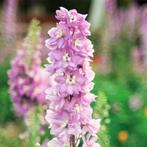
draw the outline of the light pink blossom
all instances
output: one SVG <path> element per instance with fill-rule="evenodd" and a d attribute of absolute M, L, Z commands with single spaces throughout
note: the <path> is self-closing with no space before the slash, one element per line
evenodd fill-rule
<path fill-rule="evenodd" d="M 94 77 L 94 73 L 91 68 L 90 63 L 93 56 L 93 46 L 91 42 L 86 36 L 90 35 L 89 28 L 89 23 L 85 19 L 86 15 L 79 14 L 76 10 L 71 10 L 69 11 L 61 7 L 56 13 L 56 17 L 59 21 L 56 27 L 51 29 L 49 33 L 50 38 L 46 41 L 46 45 L 49 49 L 49 56 L 47 59 L 49 63 L 46 67 L 49 75 L 53 76 L 53 80 L 54 82 L 51 87 L 46 90 L 46 97 L 49 101 L 49 107 L 46 114 L 46 119 L 49 124 L 49 128 L 51 129 L 51 133 L 55 136 L 55 139 L 49 141 L 48 147 L 56 146 L 57 147 L 63 147 L 67 146 L 74 147 L 79 145 L 80 139 L 83 139 L 83 147 L 100 147 L 96 142 L 96 134 L 99 130 L 100 126 L 100 119 L 96 120 L 92 118 L 93 111 L 90 105 L 95 99 L 95 95 L 90 92 L 93 88 L 94 85 L 92 81 Z M 88 137 L 83 137 L 86 135 Z"/>

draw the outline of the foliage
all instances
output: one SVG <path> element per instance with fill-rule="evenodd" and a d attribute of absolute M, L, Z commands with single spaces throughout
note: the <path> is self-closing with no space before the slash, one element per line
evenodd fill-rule
<path fill-rule="evenodd" d="M 8 123 L 7 126 L 3 127 L 4 128 L 0 127 L 0 146 L 3 147 L 9 147 L 9 146 L 13 147 L 17 147 L 22 146 L 20 147 L 25 147 L 25 145 L 23 141 L 19 139 L 18 135 L 20 132 L 20 127 L 19 129 L 20 125 L 18 124 L 12 123 Z"/>
<path fill-rule="evenodd" d="M 96 100 L 92 105 L 94 109 L 94 117 L 97 118 L 101 118 L 101 122 L 102 126 L 99 133 L 98 132 L 99 140 L 101 147 L 110 147 L 110 139 L 108 133 L 107 126 L 110 122 L 109 116 L 109 112 L 110 106 L 108 104 L 107 98 L 103 92 L 99 92 L 98 95 L 97 99 Z"/>
<path fill-rule="evenodd" d="M 146 147 L 147 127 L 146 125 L 147 121 L 147 109 L 146 94 L 145 85 L 142 78 L 137 77 L 139 76 L 133 76 L 132 74 L 132 80 L 130 76 L 129 78 L 131 79 L 125 80 L 127 81 L 115 79 L 110 76 L 103 76 L 97 75 L 95 78 L 95 83 L 97 83 L 97 87 L 95 87 L 94 92 L 101 91 L 103 91 L 108 99 L 109 103 L 111 106 L 110 116 L 111 122 L 108 126 L 108 130 L 110 135 L 110 138 L 111 146 L 122 147 L 131 147 L 129 146 L 138 147 Z M 134 99 L 134 95 L 143 103 L 136 109 L 132 109 L 130 101 L 130 99 Z M 131 82 L 131 84 L 127 84 Z M 134 85 L 136 85 L 135 87 L 134 89 Z"/>
<path fill-rule="evenodd" d="M 3 63 L 5 64 L 0 64 L 0 107 L 1 105 L 0 110 L 0 124 L 4 124 L 6 122 L 14 119 L 14 115 L 12 111 L 12 105 L 8 92 L 8 86 L 7 81 L 8 79 L 7 74 L 7 70 L 8 70 L 10 66 L 9 61 L 7 58 L 5 62 Z"/>

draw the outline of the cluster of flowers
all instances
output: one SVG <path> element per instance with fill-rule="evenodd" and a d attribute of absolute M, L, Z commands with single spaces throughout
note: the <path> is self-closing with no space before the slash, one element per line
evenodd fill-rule
<path fill-rule="evenodd" d="M 129 39 L 135 41 L 135 48 L 133 48 L 133 62 L 136 71 L 141 73 L 145 71 L 146 71 L 147 65 L 147 44 L 146 40 L 147 36 L 147 7 L 145 6 L 141 7 L 136 4 L 135 3 L 130 5 L 127 9 L 118 9 L 117 6 L 117 1 L 115 0 L 106 0 L 106 6 L 107 18 L 106 33 L 102 33 L 107 35 L 106 37 L 109 41 L 111 43 L 122 36 L 123 35 Z"/>
<path fill-rule="evenodd" d="M 45 94 L 43 91 L 48 87 L 48 83 L 46 79 L 48 78 L 47 72 L 41 67 L 41 61 L 39 47 L 37 42 L 39 41 L 40 36 L 40 32 L 38 28 L 38 24 L 37 21 L 33 21 L 31 25 L 29 30 L 30 30 L 24 44 L 23 49 L 17 51 L 17 55 L 16 56 L 12 61 L 11 65 L 11 69 L 8 72 L 9 79 L 10 93 L 14 105 L 14 109 L 17 114 L 24 117 L 28 114 L 26 113 L 37 104 L 44 104 L 46 103 Z"/>
<path fill-rule="evenodd" d="M 49 56 L 47 59 L 49 63 L 46 67 L 49 74 L 54 80 L 51 87 L 46 90 L 46 97 L 49 101 L 49 109 L 47 110 L 46 119 L 50 125 L 51 131 L 55 138 L 48 142 L 48 147 L 77 147 L 80 143 L 82 138 L 83 142 L 83 147 L 99 147 L 100 145 L 96 143 L 97 139 L 97 135 L 95 134 L 99 131 L 100 125 L 100 119 L 93 119 L 92 116 L 93 111 L 90 105 L 95 99 L 95 95 L 90 92 L 93 88 L 94 84 L 93 85 L 92 81 L 94 77 L 94 73 L 90 67 L 91 57 L 93 57 L 93 46 L 91 41 L 86 37 L 90 35 L 89 28 L 89 23 L 85 20 L 86 16 L 78 13 L 74 9 L 69 11 L 61 6 L 60 10 L 56 10 L 56 17 L 59 22 L 54 28 L 50 29 L 48 33 L 50 37 L 46 42 L 46 46 L 48 47 L 49 51 Z"/>

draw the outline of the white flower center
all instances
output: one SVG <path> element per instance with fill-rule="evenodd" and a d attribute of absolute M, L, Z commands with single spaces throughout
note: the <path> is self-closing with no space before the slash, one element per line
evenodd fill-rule
<path fill-rule="evenodd" d="M 76 77 L 72 75 L 68 75 L 66 79 L 66 83 L 72 85 L 70 84 L 74 84 L 76 79 Z"/>
<path fill-rule="evenodd" d="M 33 94 L 35 95 L 40 93 L 40 89 L 38 87 L 34 89 Z"/>
<path fill-rule="evenodd" d="M 80 47 L 82 46 L 82 44 L 80 40 L 81 39 L 76 39 L 75 42 L 75 46 Z"/>
<path fill-rule="evenodd" d="M 65 121 L 61 123 L 61 128 L 66 128 L 67 126 L 68 121 Z"/>
<path fill-rule="evenodd" d="M 18 81 L 19 84 L 23 84 L 24 80 L 25 79 L 20 78 Z"/>
<path fill-rule="evenodd" d="M 81 113 L 79 112 L 83 111 L 83 106 L 79 104 L 76 104 L 75 107 L 75 111 L 76 109 L 77 113 Z"/>
<path fill-rule="evenodd" d="M 24 92 L 27 92 L 29 90 L 29 86 L 24 86 L 23 88 Z"/>
<path fill-rule="evenodd" d="M 49 64 L 52 64 L 53 63 L 50 57 L 48 57 L 47 60 Z"/>
<path fill-rule="evenodd" d="M 66 62 L 68 62 L 72 59 L 70 58 L 68 53 L 65 53 L 63 57 L 63 60 Z"/>
<path fill-rule="evenodd" d="M 59 38 L 63 37 L 63 30 L 60 29 L 60 31 L 59 29 L 56 35 L 57 38 Z"/>

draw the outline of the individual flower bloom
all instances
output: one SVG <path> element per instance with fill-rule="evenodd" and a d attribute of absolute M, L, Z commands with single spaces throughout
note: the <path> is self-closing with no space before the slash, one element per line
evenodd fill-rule
<path fill-rule="evenodd" d="M 143 105 L 143 101 L 139 96 L 135 95 L 133 96 L 131 96 L 129 100 L 129 107 L 134 111 L 135 111 L 142 107 Z"/>
<path fill-rule="evenodd" d="M 46 95 L 46 99 L 49 101 L 50 105 L 50 109 L 60 110 L 62 107 L 63 109 L 63 107 L 65 103 L 65 99 L 64 101 L 63 97 L 61 97 L 61 96 L 57 94 L 56 86 L 52 86 L 45 91 Z"/>
<path fill-rule="evenodd" d="M 63 71 L 66 68 L 70 69 L 74 69 L 78 67 L 78 68 L 82 67 L 82 66 L 84 62 L 84 61 L 83 57 L 70 51 L 67 50 L 69 49 L 62 49 L 58 50 L 55 51 L 49 53 L 50 56 L 49 60 L 51 60 L 52 66 L 49 67 L 51 68 L 55 68 L 54 69 L 54 72 L 57 72 L 57 70 Z M 52 70 L 53 70 L 53 69 L 50 69 Z"/>
<path fill-rule="evenodd" d="M 73 9 L 74 10 L 70 10 L 68 13 L 67 21 L 67 25 L 70 27 L 72 27 L 76 29 L 76 32 L 74 33 L 78 33 L 77 32 L 83 35 L 84 36 L 86 36 L 90 34 L 89 29 L 90 24 L 86 21 L 85 20 L 87 16 L 88 15 L 83 15 L 78 13 L 77 10 Z"/>
<path fill-rule="evenodd" d="M 108 15 L 111 16 L 115 13 L 116 13 L 116 0 L 106 0 L 105 6 L 106 4 L 106 10 Z"/>
<path fill-rule="evenodd" d="M 14 110 L 18 116 L 24 116 L 22 117 L 26 118 L 27 114 L 28 111 L 32 111 L 30 110 L 33 109 L 33 103 L 31 102 L 30 101 L 28 105 L 28 102 L 26 98 L 26 102 L 24 99 L 23 101 L 14 103 Z"/>
<path fill-rule="evenodd" d="M 70 41 L 69 39 L 69 44 L 72 44 L 70 45 L 71 47 L 74 51 L 79 53 L 80 55 L 85 56 L 93 57 L 93 52 L 94 52 L 92 43 L 91 43 L 89 39 L 85 38 L 82 37 L 78 35 L 79 36 L 74 36 Z"/>
<path fill-rule="evenodd" d="M 32 59 L 32 66 L 36 67 L 34 66 L 40 66 L 41 64 L 41 58 L 40 51 L 36 51 L 33 56 Z M 31 56 L 31 55 L 30 54 L 30 56 Z"/>
<path fill-rule="evenodd" d="M 83 30 L 79 32 L 77 30 L 77 33 L 79 33 L 83 36 L 90 36 L 91 34 L 89 30 L 90 26 L 90 23 L 82 21 L 79 26 L 79 30 Z M 83 18 L 87 16 L 85 14 L 85 16 Z"/>
<path fill-rule="evenodd" d="M 56 84 L 52 82 L 52 86 L 51 84 L 49 88 L 45 90 L 46 95 L 46 99 L 50 101 L 51 100 L 57 95 L 56 88 L 55 84 L 56 86 Z M 54 78 L 51 78 L 52 81 Z"/>
<path fill-rule="evenodd" d="M 96 136 L 92 136 L 89 134 L 88 134 L 84 137 L 83 138 L 83 143 L 82 147 L 101 147 L 97 142 L 96 144 L 97 137 Z"/>
<path fill-rule="evenodd" d="M 47 146 L 44 147 L 68 147 L 68 143 L 64 141 L 62 140 L 64 139 L 57 137 L 59 138 L 54 138 L 47 143 Z M 42 146 L 41 145 L 41 147 L 42 147 Z"/>
<path fill-rule="evenodd" d="M 56 77 L 55 81 L 61 84 L 57 85 L 57 91 L 62 94 L 62 93 L 73 94 L 73 93 L 77 94 L 81 91 L 85 91 L 85 89 L 84 89 L 86 84 L 85 84 L 87 80 L 85 76 L 84 78 L 84 74 L 80 74 L 79 71 L 72 72 L 68 71 L 70 72 L 67 71 L 65 75 L 63 72 L 63 75 Z"/>
<path fill-rule="evenodd" d="M 62 98 L 64 97 L 56 96 L 51 100 L 53 101 L 50 101 L 50 108 L 52 109 L 59 110 L 63 108 L 65 103 L 65 100 Z"/>
<path fill-rule="evenodd" d="M 95 102 L 96 95 L 95 95 L 91 93 L 87 93 L 81 96 L 82 102 L 84 105 L 85 103 L 88 104 L 86 103 L 91 104 L 94 100 Z"/>
<path fill-rule="evenodd" d="M 68 14 L 68 10 L 62 7 L 59 8 L 61 9 L 56 11 L 56 16 L 54 17 L 58 18 L 56 19 L 62 21 L 66 21 Z"/>
<path fill-rule="evenodd" d="M 70 114 L 76 118 L 80 124 L 82 131 L 82 133 L 85 133 L 90 130 L 91 131 L 90 129 L 92 125 L 90 127 L 89 122 L 90 120 L 91 122 L 91 118 L 92 112 L 93 112 L 91 107 L 87 104 L 84 105 L 80 103 L 75 102 L 73 106 L 69 105 L 70 106 L 66 105 L 64 107 L 66 111 L 70 111 Z M 66 108 L 70 108 L 71 106 L 71 111 L 68 109 Z M 72 101 L 71 102 L 72 104 Z"/>
<path fill-rule="evenodd" d="M 92 81 L 93 80 L 95 75 L 94 70 L 93 72 L 91 65 L 90 67 L 90 62 L 89 61 L 91 60 L 88 60 L 84 62 L 83 66 L 83 70 L 85 73 L 85 75 L 89 81 Z"/>
<path fill-rule="evenodd" d="M 46 103 L 45 94 L 45 93 L 41 91 L 43 91 L 50 85 L 48 81 L 45 79 L 48 78 L 48 74 L 47 73 L 43 68 L 39 68 L 37 72 L 39 74 L 34 75 L 34 84 L 33 82 L 32 87 L 34 87 L 32 90 L 32 99 L 36 99 L 39 103 L 44 104 Z"/>
<path fill-rule="evenodd" d="M 74 9 L 69 11 L 68 10 L 68 15 L 67 19 L 69 23 L 77 23 L 81 15 L 80 15 L 76 12 L 78 11 Z M 76 24 L 75 26 L 77 26 Z"/>
<path fill-rule="evenodd" d="M 68 10 L 62 7 L 61 6 L 59 11 L 58 9 L 56 12 L 56 18 L 61 21 L 67 23 L 67 26 L 70 27 L 76 28 L 76 32 L 77 31 L 76 33 L 79 33 L 84 36 L 86 36 L 90 35 L 90 31 L 89 30 L 90 25 L 86 20 L 85 22 L 85 17 L 86 19 L 87 15 L 83 15 L 78 13 L 77 12 L 75 9 L 73 10 L 68 11 Z"/>
<path fill-rule="evenodd" d="M 62 138 L 64 139 L 62 140 L 66 140 L 70 139 L 68 138 L 70 134 L 78 135 L 82 132 L 81 131 L 80 125 L 78 121 L 72 117 L 72 119 L 70 119 L 70 114 L 69 116 L 68 112 L 64 111 L 65 110 L 59 111 L 47 110 L 46 120 L 49 122 L 51 130 L 51 133 L 56 136 L 58 136 Z"/>
<path fill-rule="evenodd" d="M 12 68 L 8 71 L 10 90 L 10 94 L 12 98 L 12 100 L 14 104 L 14 111 L 19 115 L 25 116 L 25 115 L 27 112 L 29 110 L 34 106 L 36 102 L 40 104 L 45 104 L 46 102 L 45 97 L 45 93 L 41 92 L 44 91 L 49 85 L 47 80 L 46 82 L 46 77 L 47 79 L 48 75 L 45 70 L 41 68 L 39 62 L 32 62 L 33 65 L 31 66 L 27 65 L 27 64 L 25 61 L 25 55 L 27 55 L 25 50 L 20 50 L 22 51 L 18 51 L 17 55 L 12 62 L 11 67 Z M 39 57 L 34 54 L 34 57 L 32 61 L 35 60 L 36 57 Z"/>
<path fill-rule="evenodd" d="M 118 137 L 119 141 L 123 142 L 127 141 L 129 136 L 128 131 L 124 130 L 123 130 L 118 133 Z"/>
<path fill-rule="evenodd" d="M 87 120 L 87 118 L 89 118 L 92 114 L 92 108 L 90 107 L 90 103 L 92 103 L 88 100 L 86 100 L 86 95 L 80 93 L 80 94 L 69 95 L 64 98 L 65 103 L 64 105 L 64 109 L 69 112 L 74 114 L 77 115 L 77 118 L 82 121 L 83 120 Z M 87 96 L 91 96 L 93 96 L 89 94 L 89 95 L 87 94 Z M 92 97 L 88 97 L 90 98 Z"/>
<path fill-rule="evenodd" d="M 58 142 L 57 138 L 54 138 L 48 142 L 46 147 L 57 147 Z"/>
<path fill-rule="evenodd" d="M 46 46 L 51 50 L 53 50 L 59 48 L 64 48 L 66 44 L 67 40 L 70 36 L 70 34 L 69 30 L 66 26 L 66 24 L 62 23 L 60 23 L 56 26 L 58 27 L 55 27 L 48 31 L 48 33 L 50 37 L 47 41 L 46 39 Z"/>
<path fill-rule="evenodd" d="M 63 111 L 59 112 L 61 111 L 50 110 L 47 110 L 46 119 L 50 125 L 51 131 L 52 134 L 54 135 L 58 135 L 63 132 L 66 131 L 67 127 L 68 129 L 68 124 L 69 118 L 68 113 L 67 113 Z"/>
<path fill-rule="evenodd" d="M 92 134 L 96 134 L 96 132 L 98 132 L 100 128 L 101 124 L 100 126 L 100 121 L 102 120 L 98 119 L 94 119 L 90 118 L 86 120 L 85 121 L 82 125 L 84 131 L 87 132 L 88 131 L 92 136 Z"/>

